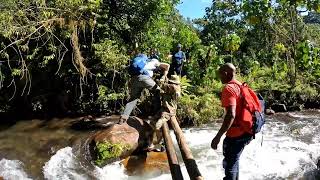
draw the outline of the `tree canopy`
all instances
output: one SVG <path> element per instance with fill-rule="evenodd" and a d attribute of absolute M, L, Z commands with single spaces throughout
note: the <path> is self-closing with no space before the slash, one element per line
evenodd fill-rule
<path fill-rule="evenodd" d="M 224 62 L 232 62 L 238 66 L 240 78 L 249 82 L 257 89 L 290 89 L 297 90 L 306 89 L 311 96 L 318 92 L 315 84 L 319 84 L 320 72 L 320 28 L 319 21 L 320 2 L 316 0 L 213 0 L 211 6 L 206 8 L 205 17 L 193 20 L 185 19 L 175 8 L 179 0 L 53 0 L 0 0 L 0 112 L 13 112 L 17 111 L 45 113 L 54 109 L 55 113 L 69 110 L 79 113 L 117 113 L 123 105 L 126 95 L 129 76 L 126 69 L 134 52 L 138 50 L 147 54 L 152 47 L 158 50 L 162 61 L 170 62 L 167 56 L 179 42 L 188 55 L 188 61 L 184 67 L 187 74 L 183 79 L 185 90 L 185 95 L 181 103 L 181 109 L 188 112 L 185 118 L 201 119 L 201 117 L 219 116 L 208 113 L 212 111 L 218 112 L 217 107 L 210 107 L 210 103 L 217 102 L 217 93 L 222 86 L 215 72 Z"/>

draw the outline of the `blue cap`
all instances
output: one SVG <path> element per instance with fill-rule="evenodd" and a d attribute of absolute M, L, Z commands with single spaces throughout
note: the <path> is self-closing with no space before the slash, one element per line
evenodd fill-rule
<path fill-rule="evenodd" d="M 180 48 L 183 46 L 180 44 L 178 44 L 177 47 Z"/>

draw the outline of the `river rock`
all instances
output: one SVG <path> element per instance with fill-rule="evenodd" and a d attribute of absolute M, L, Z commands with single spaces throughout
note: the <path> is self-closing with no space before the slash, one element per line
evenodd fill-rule
<path fill-rule="evenodd" d="M 289 111 L 301 111 L 303 109 L 303 105 L 301 105 L 297 104 L 297 105 L 288 106 L 287 109 Z"/>
<path fill-rule="evenodd" d="M 89 115 L 87 116 L 82 117 L 78 120 L 73 122 L 71 126 L 72 129 L 79 130 L 86 130 L 84 131 L 90 130 L 105 129 L 110 126 L 118 122 L 120 117 L 119 115 L 115 115 L 103 117 L 96 118 Z"/>
<path fill-rule="evenodd" d="M 275 111 L 271 109 L 266 109 L 265 112 L 266 115 L 274 115 L 275 113 Z"/>
<path fill-rule="evenodd" d="M 89 146 L 92 158 L 96 164 L 102 166 L 109 163 L 122 159 L 126 158 L 134 152 L 136 152 L 146 147 L 151 143 L 152 133 L 153 131 L 150 125 L 137 117 L 133 117 L 128 119 L 127 123 L 120 124 L 115 124 L 110 126 L 103 130 L 99 131 L 92 136 L 90 145 Z"/>
<path fill-rule="evenodd" d="M 272 109 L 276 112 L 287 112 L 287 109 L 285 104 L 274 104 L 271 106 L 271 110 Z"/>
<path fill-rule="evenodd" d="M 157 175 L 161 174 L 170 173 L 170 169 L 166 153 L 164 152 L 150 152 L 140 155 L 136 155 L 130 156 L 123 160 L 122 163 L 124 166 L 127 174 L 131 176 L 148 175 L 152 174 L 156 176 Z"/>

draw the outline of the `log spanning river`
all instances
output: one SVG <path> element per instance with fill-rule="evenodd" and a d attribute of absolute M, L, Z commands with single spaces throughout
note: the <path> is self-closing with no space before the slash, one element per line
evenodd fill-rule
<path fill-rule="evenodd" d="M 85 143 L 86 139 L 93 131 L 69 129 L 71 123 L 77 121 L 74 119 L 54 119 L 50 121 L 33 120 L 31 121 L 21 121 L 13 125 L 1 127 L 0 132 L 0 176 L 6 179 L 18 180 L 28 179 L 71 180 L 99 179 L 103 180 L 110 179 L 121 180 L 130 179 L 134 180 L 147 179 L 167 180 L 171 179 L 171 175 L 160 171 L 155 171 L 147 174 L 136 176 L 130 176 L 126 174 L 123 166 L 122 166 L 119 161 L 101 168 L 94 166 L 87 161 L 86 156 Z M 241 158 L 240 165 L 240 179 L 245 180 L 269 180 L 298 179 L 315 180 L 320 179 L 320 174 L 317 170 L 316 165 L 317 158 L 320 157 L 320 111 L 306 111 L 294 113 L 280 114 L 269 117 L 262 133 L 258 134 L 255 139 L 246 147 Z M 216 152 L 210 148 L 210 143 L 221 124 L 213 124 L 200 128 L 194 128 L 184 129 L 185 136 L 196 160 L 200 170 L 205 179 L 216 180 L 223 179 L 222 158 L 223 160 L 221 142 Z M 189 180 L 185 167 L 181 164 L 182 171 L 185 178 Z"/>

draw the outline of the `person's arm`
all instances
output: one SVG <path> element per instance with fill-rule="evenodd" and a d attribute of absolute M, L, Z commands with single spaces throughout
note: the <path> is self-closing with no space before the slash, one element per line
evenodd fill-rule
<path fill-rule="evenodd" d="M 231 126 L 235 118 L 236 112 L 236 106 L 230 106 L 226 108 L 226 115 L 225 115 L 223 123 L 221 127 L 216 136 L 217 137 L 221 138 L 228 130 Z"/>
<path fill-rule="evenodd" d="M 236 107 L 235 105 L 231 105 L 226 108 L 226 114 L 224 118 L 224 120 L 222 125 L 218 132 L 212 141 L 211 147 L 214 149 L 217 149 L 217 145 L 219 144 L 221 138 L 229 129 L 232 125 L 236 115 Z"/>
<path fill-rule="evenodd" d="M 183 62 L 186 62 L 186 56 L 185 52 L 182 52 L 182 56 L 184 56 L 182 58 Z"/>
<path fill-rule="evenodd" d="M 220 129 L 212 141 L 211 146 L 213 149 L 217 149 L 217 145 L 218 145 L 222 136 L 226 133 L 233 123 L 234 120 L 236 115 L 236 104 L 237 106 L 236 100 L 237 96 L 234 90 L 227 85 L 223 88 L 221 96 L 222 107 L 224 107 L 226 111 L 226 115 L 225 115 L 223 123 Z"/>
<path fill-rule="evenodd" d="M 159 67 L 163 72 L 163 77 L 166 77 L 169 71 L 170 67 L 171 66 L 167 63 L 160 63 Z"/>

